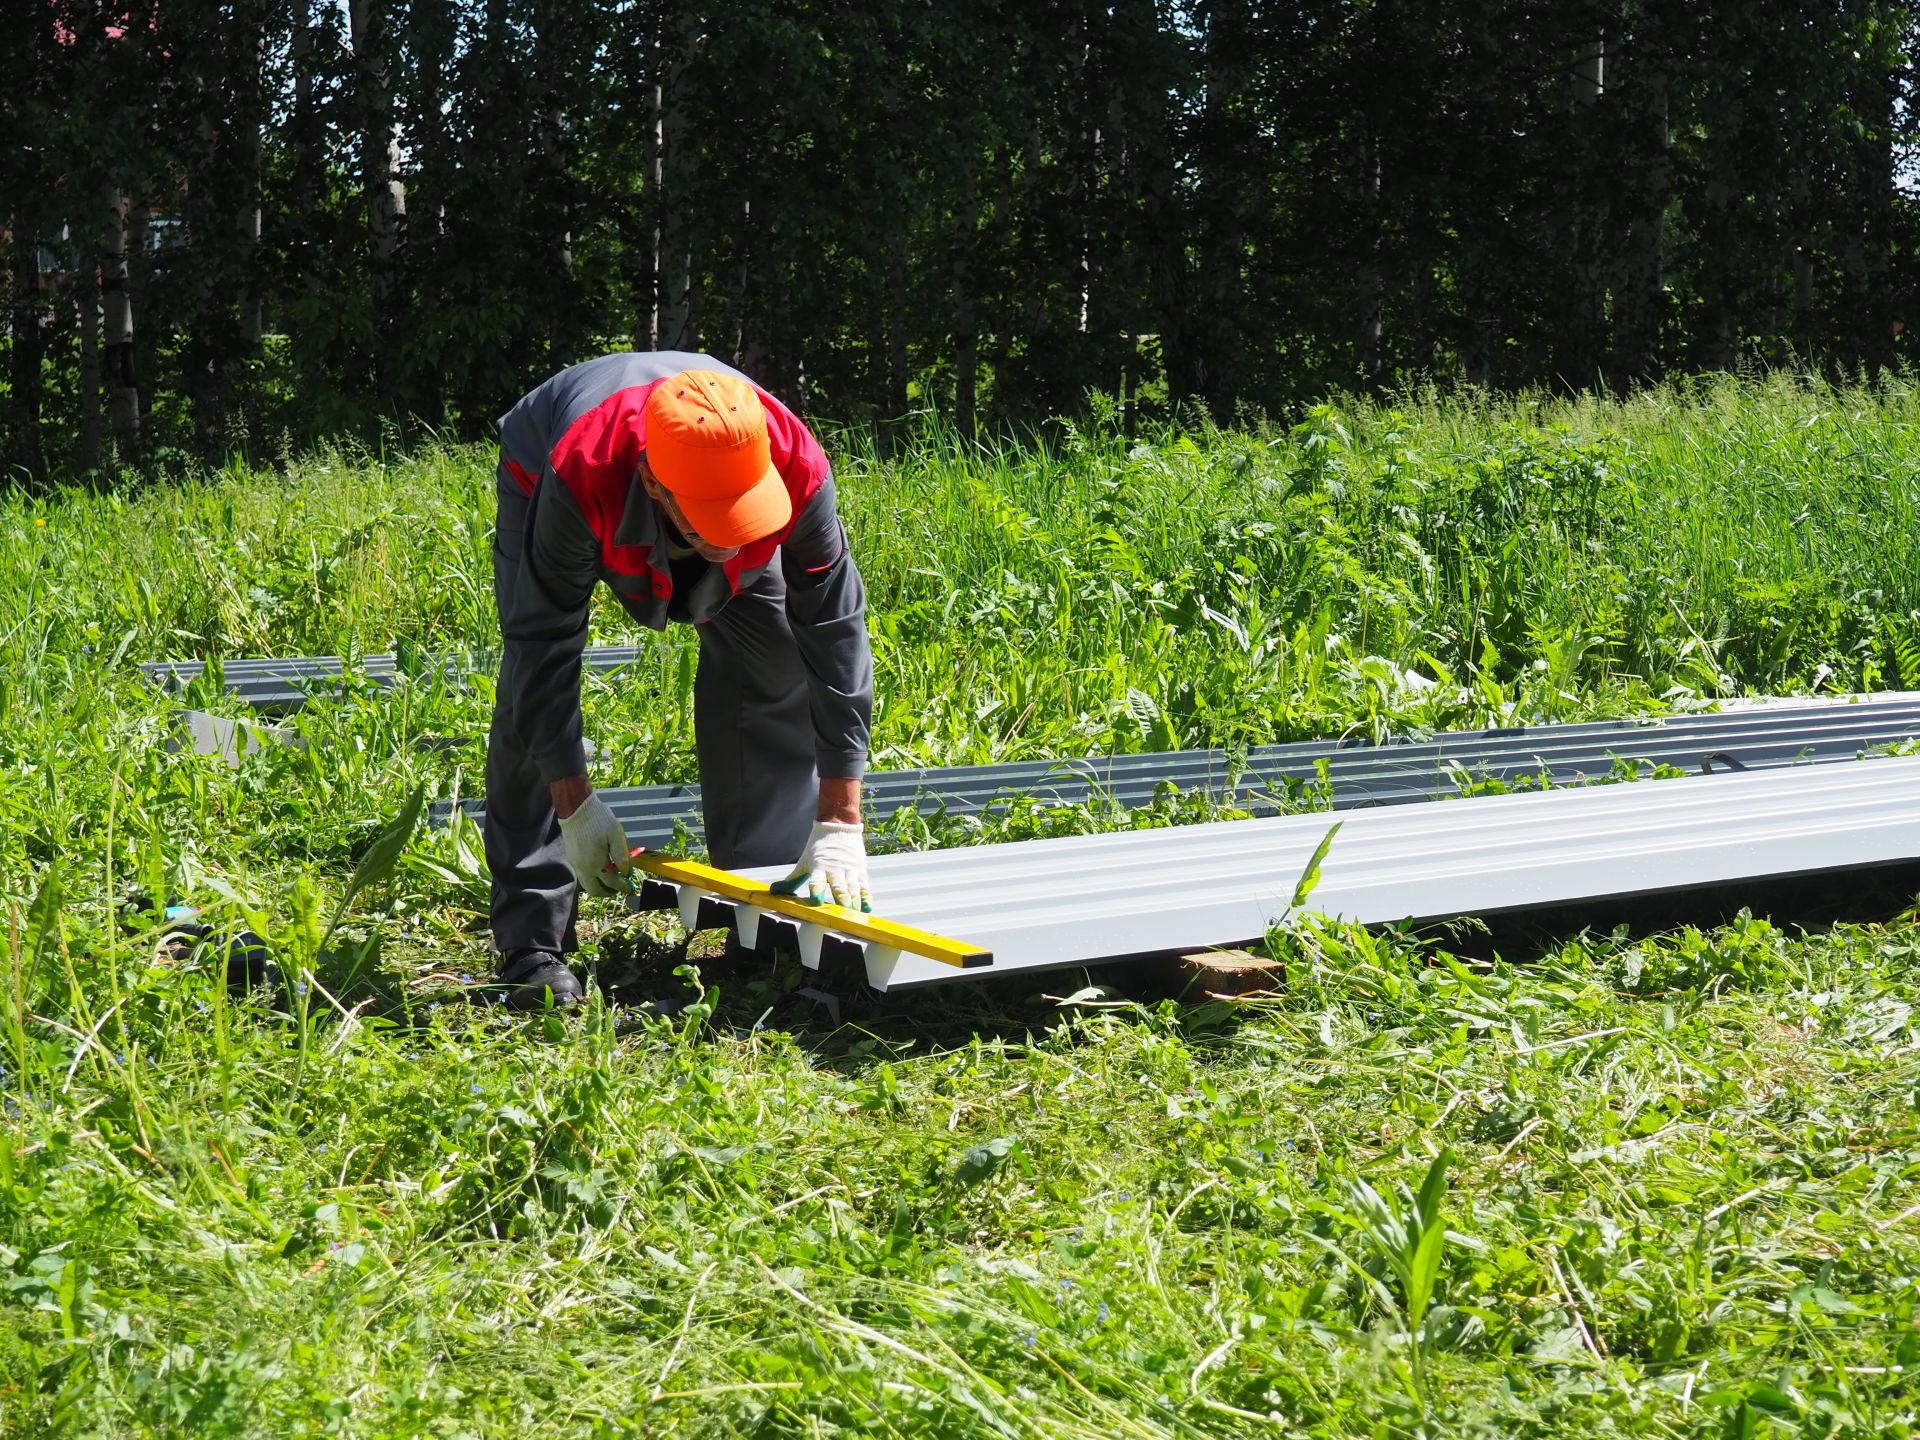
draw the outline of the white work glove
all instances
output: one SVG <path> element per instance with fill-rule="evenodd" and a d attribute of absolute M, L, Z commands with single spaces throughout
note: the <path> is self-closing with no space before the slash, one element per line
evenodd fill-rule
<path fill-rule="evenodd" d="M 624 889 L 622 878 L 632 864 L 623 826 L 596 792 L 592 794 L 570 815 L 559 820 L 566 857 L 577 878 L 582 893 L 591 896 L 613 895 Z"/>
<path fill-rule="evenodd" d="M 774 892 L 792 895 L 813 904 L 832 903 L 866 912 L 872 912 L 863 826 L 858 823 L 816 821 L 793 872 L 770 887 Z"/>

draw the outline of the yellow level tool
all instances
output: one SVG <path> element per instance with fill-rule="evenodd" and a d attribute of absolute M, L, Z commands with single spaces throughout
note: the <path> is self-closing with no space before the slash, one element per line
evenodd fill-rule
<path fill-rule="evenodd" d="M 634 867 L 663 881 L 684 886 L 869 943 L 928 958 L 957 968 L 970 969 L 992 965 L 992 953 L 970 943 L 946 937 L 832 903 L 815 904 L 774 891 L 767 885 L 718 868 L 649 851 L 640 851 L 631 856 Z"/>

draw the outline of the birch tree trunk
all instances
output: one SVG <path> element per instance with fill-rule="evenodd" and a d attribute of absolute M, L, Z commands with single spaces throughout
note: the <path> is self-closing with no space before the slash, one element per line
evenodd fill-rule
<path fill-rule="evenodd" d="M 231 320 L 220 306 L 223 326 L 231 326 L 219 360 L 225 374 L 220 390 L 229 411 L 225 424 L 229 446 L 257 445 L 261 420 L 260 381 L 263 357 L 263 279 L 260 262 L 263 214 L 263 132 L 266 121 L 265 65 L 267 16 L 263 0 L 236 0 L 232 12 L 232 106 L 225 120 L 225 164 L 231 189 L 226 191 L 234 234 L 231 260 L 232 306 Z"/>
<path fill-rule="evenodd" d="M 772 389 L 767 364 L 770 351 L 763 320 L 767 289 L 753 229 L 752 198 L 742 196 L 727 291 L 726 311 L 732 330 L 730 346 L 732 364 L 755 381 Z"/>
<path fill-rule="evenodd" d="M 955 392 L 954 421 L 962 435 L 971 435 L 976 427 L 978 368 L 978 344 L 974 273 L 979 221 L 977 162 L 970 152 L 963 163 L 960 199 L 952 219 L 952 279 Z"/>
<path fill-rule="evenodd" d="M 1496 356 L 1500 334 L 1499 319 L 1493 308 L 1491 283 L 1486 259 L 1476 248 L 1470 252 L 1462 267 L 1461 295 L 1466 327 L 1462 356 L 1463 371 L 1468 384 L 1490 389 L 1497 379 Z"/>
<path fill-rule="evenodd" d="M 1112 11 L 1116 49 L 1124 58 L 1126 127 L 1130 154 L 1128 176 L 1136 242 L 1145 265 L 1144 305 L 1157 338 L 1170 398 L 1176 401 L 1196 393 L 1199 389 L 1191 337 L 1187 240 L 1173 133 L 1172 94 L 1168 85 L 1170 67 L 1166 64 L 1169 39 L 1162 31 L 1155 0 L 1121 0 Z"/>
<path fill-rule="evenodd" d="M 1075 135 L 1066 200 L 1068 213 L 1076 218 L 1077 226 L 1070 279 L 1074 333 L 1085 336 L 1089 327 L 1092 280 L 1093 225 L 1100 180 L 1097 161 L 1099 149 L 1098 108 L 1090 94 L 1088 80 L 1092 57 L 1091 31 L 1083 12 L 1074 23 L 1069 51 L 1068 92 Z"/>
<path fill-rule="evenodd" d="M 909 367 L 909 276 L 908 235 L 911 201 L 900 160 L 893 148 L 904 129 L 899 74 L 889 73 L 880 86 L 882 138 L 875 142 L 885 148 L 878 167 L 880 204 L 875 209 L 876 232 L 867 245 L 881 278 L 875 340 L 877 368 L 881 382 L 882 433 L 887 437 L 889 452 L 907 415 Z"/>
<path fill-rule="evenodd" d="M 182 328 L 184 359 L 181 374 L 195 449 L 203 460 L 218 462 L 227 459 L 231 442 L 232 257 L 228 181 L 222 117 L 211 107 L 211 86 L 197 87 L 197 94 L 210 103 L 196 118 L 195 135 L 178 213 L 187 239 L 183 257 L 191 297 L 186 324 Z"/>
<path fill-rule="evenodd" d="M 536 221 L 544 234 L 551 299 L 548 304 L 549 363 L 557 369 L 576 361 L 582 342 L 576 322 L 573 279 L 574 263 L 569 213 L 567 137 L 568 120 L 562 98 L 566 92 L 567 57 L 570 38 L 561 25 L 562 6 L 573 0 L 549 0 L 537 10 L 535 67 L 540 96 L 536 139 L 541 169 Z"/>
<path fill-rule="evenodd" d="M 78 341 L 78 383 L 76 389 L 78 415 L 74 468 L 83 474 L 98 470 L 102 459 L 100 317 L 97 274 L 83 269 L 73 277 L 73 299 Z"/>
<path fill-rule="evenodd" d="M 1202 223 L 1197 236 L 1202 306 L 1194 379 L 1217 419 L 1225 419 L 1242 386 L 1241 319 L 1245 309 L 1245 208 L 1256 203 L 1257 171 L 1246 164 L 1245 92 L 1251 81 L 1251 14 L 1245 0 L 1212 0 L 1206 9 L 1205 94 L 1196 154 Z"/>
<path fill-rule="evenodd" d="M 642 205 L 651 222 L 647 237 L 647 253 L 642 257 L 643 271 L 634 309 L 638 319 L 635 334 L 635 350 L 658 349 L 662 321 L 661 308 L 662 297 L 661 268 L 664 245 L 664 140 L 666 83 L 664 49 L 656 33 L 647 44 L 646 79 L 647 115 L 641 138 Z"/>
<path fill-rule="evenodd" d="M 134 333 L 125 197 L 114 187 L 107 187 L 100 195 L 103 224 L 100 268 L 104 318 L 102 365 L 110 429 L 117 460 L 124 466 L 136 462 L 140 450 L 142 409 L 135 368 Z"/>
<path fill-rule="evenodd" d="M 909 348 L 909 262 L 907 236 L 908 215 L 896 212 L 890 219 L 887 243 L 886 284 L 887 385 L 886 404 L 889 421 L 904 422 L 909 406 L 910 353 Z"/>
<path fill-rule="evenodd" d="M 1354 187 L 1358 225 L 1361 237 L 1355 280 L 1356 309 L 1354 331 L 1354 367 L 1362 384 L 1371 385 L 1379 380 L 1383 366 L 1384 317 L 1382 304 L 1384 287 L 1380 261 L 1382 169 L 1378 143 L 1369 126 L 1363 126 L 1356 147 Z"/>
<path fill-rule="evenodd" d="M 691 119 L 690 71 L 696 32 L 695 18 L 683 9 L 674 27 L 675 43 L 670 53 L 663 53 L 661 77 L 654 98 L 656 124 L 653 175 L 657 221 L 654 234 L 655 314 L 653 344 L 656 349 L 698 349 L 699 281 L 693 261 L 694 210 L 698 163 Z"/>
<path fill-rule="evenodd" d="M 1665 261 L 1665 214 L 1670 194 L 1671 168 L 1668 108 L 1668 60 L 1661 37 L 1642 8 L 1635 31 L 1623 46 L 1617 67 L 1622 121 L 1626 133 L 1622 185 L 1624 211 L 1614 290 L 1612 346 L 1616 373 L 1625 381 L 1652 379 L 1658 373 Z"/>
<path fill-rule="evenodd" d="M 1564 193 L 1564 251 L 1560 262 L 1568 283 L 1556 356 L 1562 381 L 1583 388 L 1601 379 L 1607 339 L 1607 287 L 1611 245 L 1607 243 L 1610 191 L 1605 136 L 1609 113 L 1602 103 L 1607 91 L 1607 40 L 1602 34 L 1594 37 L 1576 53 L 1568 72 L 1566 124 L 1572 159 L 1570 182 Z"/>
<path fill-rule="evenodd" d="M 153 272 L 151 202 L 138 190 L 125 202 L 123 235 L 124 323 L 117 333 L 113 322 L 112 302 L 109 297 L 106 332 L 109 412 L 117 448 L 126 441 L 123 457 L 136 458 L 144 443 L 144 417 L 153 414 L 152 370 L 144 329 L 134 322 L 144 312 Z M 125 335 L 122 363 L 116 371 L 112 353 L 116 333 Z M 127 394 L 118 398 L 112 390 L 115 383 L 122 383 Z"/>
<path fill-rule="evenodd" d="M 1749 190 L 1743 157 L 1747 142 L 1743 101 L 1735 94 L 1716 106 L 1705 127 L 1705 183 L 1700 187 L 1701 201 L 1692 218 L 1700 251 L 1695 283 L 1699 293 L 1695 364 L 1702 370 L 1733 371 L 1738 360 L 1746 287 L 1750 278 L 1749 259 L 1743 250 L 1739 210 Z"/>
<path fill-rule="evenodd" d="M 7 458 L 9 467 L 23 470 L 35 483 L 45 478 L 46 468 L 42 419 L 44 328 L 46 309 L 40 290 L 39 246 L 18 214 L 10 227 L 12 284 L 11 307 L 11 384 L 13 451 Z"/>
<path fill-rule="evenodd" d="M 370 293 L 375 340 L 373 362 L 378 404 L 389 407 L 396 392 L 395 382 L 400 368 L 399 342 L 404 330 L 400 323 L 403 298 L 397 255 L 406 213 L 405 189 L 400 177 L 400 143 L 394 119 L 390 75 L 389 0 L 348 0 L 349 35 L 353 55 L 360 169 L 370 247 Z"/>
<path fill-rule="evenodd" d="M 241 190 L 235 220 L 237 239 L 237 316 L 243 363 L 259 362 L 263 337 L 263 303 L 259 259 L 263 212 L 262 199 L 263 132 L 265 113 L 266 18 L 259 0 L 243 0 L 236 8 L 236 107 L 229 124 L 236 148 L 236 177 Z"/>
<path fill-rule="evenodd" d="M 316 103 L 314 81 L 314 57 L 316 29 L 313 23 L 313 0 L 293 0 L 288 58 L 292 84 L 292 104 L 285 135 L 290 162 L 287 207 L 293 230 L 287 243 L 302 290 L 312 292 L 319 284 L 316 226 L 320 201 L 323 130 Z"/>
<path fill-rule="evenodd" d="M 697 347 L 695 283 L 691 250 L 691 186 L 693 166 L 682 154 L 688 143 L 688 129 L 678 102 L 669 86 L 663 100 L 659 130 L 658 199 L 661 211 L 655 234 L 655 319 L 653 345 L 657 350 L 692 349 Z"/>
<path fill-rule="evenodd" d="M 1842 244 L 1843 271 L 1846 277 L 1845 344 L 1859 373 L 1871 379 L 1892 364 L 1889 220 L 1895 212 L 1895 137 L 1900 89 L 1897 48 L 1887 37 L 1892 27 L 1883 25 L 1870 42 L 1854 52 L 1847 85 L 1849 113 L 1858 118 L 1846 168 L 1845 235 Z"/>

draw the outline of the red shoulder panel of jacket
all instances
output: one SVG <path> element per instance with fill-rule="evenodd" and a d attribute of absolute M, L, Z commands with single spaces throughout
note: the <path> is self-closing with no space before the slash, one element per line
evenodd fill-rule
<path fill-rule="evenodd" d="M 652 573 L 643 547 L 614 545 L 613 538 L 620 524 L 644 444 L 644 415 L 646 399 L 658 381 L 620 389 L 572 422 L 553 447 L 549 458 L 554 470 L 570 492 L 599 544 L 607 567 L 620 575 L 643 577 Z"/>
<path fill-rule="evenodd" d="M 503 459 L 502 463 L 507 472 L 525 495 L 531 496 L 539 478 L 511 459 Z"/>

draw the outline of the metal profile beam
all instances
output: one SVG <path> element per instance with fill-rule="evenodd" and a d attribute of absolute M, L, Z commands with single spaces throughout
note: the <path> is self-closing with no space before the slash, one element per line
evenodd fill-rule
<path fill-rule="evenodd" d="M 864 785 L 867 808 L 882 817 L 905 807 L 927 814 L 971 815 L 1005 806 L 1022 797 L 1043 804 L 1080 804 L 1099 799 L 1130 809 L 1145 806 L 1169 784 L 1182 793 L 1206 794 L 1256 815 L 1277 813 L 1288 795 L 1304 796 L 1325 781 L 1327 799 L 1336 810 L 1428 800 L 1458 793 L 1462 781 L 1524 783 L 1539 778 L 1561 787 L 1605 777 L 1618 762 L 1635 767 L 1750 769 L 1851 760 L 1879 746 L 1920 737 L 1920 697 L 1899 696 L 1847 705 L 1815 702 L 1641 721 L 1614 721 L 1439 734 L 1428 739 L 1373 745 L 1359 740 L 1307 742 L 1254 748 L 1239 768 L 1224 751 L 1190 751 L 893 772 L 870 772 Z M 659 848 L 672 844 L 678 825 L 695 826 L 700 816 L 700 791 L 694 784 L 601 790 L 633 843 Z M 460 802 L 471 818 L 481 818 L 485 803 L 477 797 Z M 440 801 L 432 814 L 443 824 L 451 803 Z"/>
<path fill-rule="evenodd" d="M 265 711 L 288 712 L 303 707 L 315 685 L 342 678 L 349 670 L 339 656 L 228 659 L 220 662 L 223 689 L 248 706 Z M 470 674 L 487 672 L 497 668 L 498 654 L 424 654 L 417 663 L 420 673 L 458 683 Z M 205 661 L 177 660 L 142 663 L 137 667 L 144 677 L 163 690 L 174 694 L 204 675 L 209 665 Z M 636 662 L 642 653 L 638 646 L 598 646 L 585 649 L 582 666 L 588 671 L 608 672 Z M 360 657 L 352 671 L 385 688 L 404 670 L 397 654 L 379 653 Z"/>
<path fill-rule="evenodd" d="M 1435 920 L 1920 860 L 1920 756 L 1839 767 L 1795 767 L 1656 784 L 1610 786 L 1490 796 L 1459 804 L 1368 809 L 1343 817 L 1308 906 L 1318 913 L 1360 923 Z M 960 936 L 993 956 L 990 967 L 966 973 L 914 954 L 866 947 L 868 981 L 880 990 L 953 978 L 1083 965 L 1148 951 L 1241 945 L 1257 940 L 1282 917 L 1303 870 L 1333 821 L 1322 813 L 875 857 L 871 879 L 889 920 L 940 935 Z M 774 866 L 741 877 L 766 882 L 782 873 Z"/>

